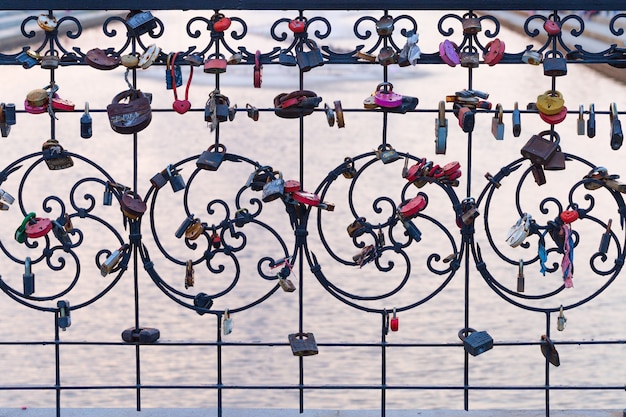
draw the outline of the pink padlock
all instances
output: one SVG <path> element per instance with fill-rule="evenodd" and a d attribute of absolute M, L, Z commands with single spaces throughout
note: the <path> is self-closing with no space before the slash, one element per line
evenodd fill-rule
<path fill-rule="evenodd" d="M 546 20 L 543 26 L 546 31 L 548 35 L 553 36 L 559 35 L 561 33 L 561 29 L 558 23 L 552 20 Z"/>
<path fill-rule="evenodd" d="M 383 107 L 392 108 L 399 107 L 402 103 L 402 96 L 398 94 L 393 92 L 393 85 L 388 82 L 383 82 L 378 85 L 376 90 L 374 96 L 375 103 L 379 106 Z"/>
<path fill-rule="evenodd" d="M 444 63 L 448 64 L 449 66 L 454 67 L 460 63 L 460 57 L 457 51 L 458 47 L 456 44 L 448 40 L 444 40 L 446 41 L 441 42 L 439 46 L 439 52 L 440 56 Z"/>
<path fill-rule="evenodd" d="M 500 62 L 503 57 L 505 50 L 505 43 L 497 38 L 491 41 L 485 45 L 486 51 L 484 54 L 484 62 L 488 64 L 489 66 L 493 66 Z"/>

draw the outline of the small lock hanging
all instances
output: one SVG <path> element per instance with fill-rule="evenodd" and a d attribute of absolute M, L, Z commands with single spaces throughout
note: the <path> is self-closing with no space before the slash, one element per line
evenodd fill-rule
<path fill-rule="evenodd" d="M 500 62 L 504 56 L 505 50 L 505 43 L 497 38 L 492 41 L 488 42 L 485 46 L 485 51 L 483 57 L 484 62 L 490 66 L 493 66 Z"/>
<path fill-rule="evenodd" d="M 23 293 L 26 297 L 32 295 L 35 291 L 35 275 L 32 271 L 32 263 L 30 257 L 26 257 L 24 265 L 25 265 L 25 271 L 23 275 Z"/>
<path fill-rule="evenodd" d="M 50 139 L 43 143 L 42 148 L 42 154 L 43 158 L 47 165 L 50 170 L 59 170 L 68 168 L 73 166 L 73 161 L 70 155 L 67 154 L 57 140 L 53 139 Z"/>
<path fill-rule="evenodd" d="M 306 31 L 307 18 L 303 16 L 297 16 L 296 18 L 291 20 L 288 25 L 289 29 L 294 33 L 302 33 Z"/>
<path fill-rule="evenodd" d="M 175 58 L 174 53 L 170 53 L 167 55 L 166 62 L 165 78 L 166 84 L 166 89 L 172 90 L 174 85 L 178 87 L 182 86 L 183 82 L 182 77 L 182 73 L 180 65 L 175 63 Z"/>
<path fill-rule="evenodd" d="M 195 218 L 189 225 L 185 230 L 184 234 L 186 239 L 191 240 L 195 240 L 204 233 L 204 225 L 199 218 Z"/>
<path fill-rule="evenodd" d="M 439 44 L 439 55 L 443 62 L 452 67 L 454 67 L 460 63 L 460 59 L 459 55 L 457 51 L 459 47 L 455 43 L 448 40 L 445 40 Z"/>
<path fill-rule="evenodd" d="M 621 148 L 623 141 L 623 133 L 622 129 L 621 122 L 618 118 L 618 113 L 615 101 L 610 105 L 610 123 L 611 133 L 610 144 L 612 150 L 617 150 Z"/>
<path fill-rule="evenodd" d="M 223 54 L 210 54 L 204 64 L 204 73 L 219 74 L 226 72 L 227 68 L 227 60 Z"/>
<path fill-rule="evenodd" d="M 82 138 L 87 139 L 92 137 L 92 119 L 89 113 L 89 103 L 85 102 L 84 112 L 80 119 L 80 134 Z"/>
<path fill-rule="evenodd" d="M 357 172 L 354 166 L 354 162 L 352 158 L 348 157 L 346 157 L 345 159 L 344 157 L 344 162 L 342 171 L 342 175 L 347 179 L 351 179 L 354 178 L 357 173 Z"/>
<path fill-rule="evenodd" d="M 277 199 L 283 195 L 285 182 L 282 175 L 282 172 L 278 171 L 274 171 L 273 176 L 267 178 L 267 183 L 263 186 L 262 197 L 262 202 L 269 202 Z"/>
<path fill-rule="evenodd" d="M 518 106 L 518 102 L 514 102 L 514 108 L 512 112 L 512 128 L 514 137 L 519 137 L 521 133 L 521 114 Z"/>
<path fill-rule="evenodd" d="M 289 66 L 295 66 L 297 65 L 296 58 L 290 50 L 286 49 L 281 49 L 278 61 L 280 65 Z"/>
<path fill-rule="evenodd" d="M 609 219 L 607 223 L 605 231 L 602 235 L 598 251 L 599 253 L 606 254 L 608 251 L 612 232 L 611 229 L 612 223 L 612 219 Z"/>
<path fill-rule="evenodd" d="M 216 171 L 218 169 L 222 162 L 226 153 L 226 149 L 225 145 L 221 144 L 215 144 L 210 146 L 207 150 L 202 153 L 199 158 L 196 162 L 196 166 L 201 169 L 212 171 Z"/>
<path fill-rule="evenodd" d="M 557 91 L 548 90 L 542 94 L 537 97 L 536 105 L 538 110 L 545 115 L 555 115 L 561 112 L 564 107 L 564 101 L 563 96 L 561 92 Z"/>
<path fill-rule="evenodd" d="M 180 170 L 175 168 L 170 163 L 166 169 L 169 181 L 173 191 L 177 192 L 185 189 L 186 186 L 183 178 L 180 174 Z"/>
<path fill-rule="evenodd" d="M 393 84 L 387 82 L 383 82 L 378 85 L 374 94 L 374 100 L 376 105 L 389 108 L 398 107 L 402 104 L 402 96 L 399 94 L 393 92 Z"/>
<path fill-rule="evenodd" d="M 70 305 L 69 301 L 65 300 L 57 300 L 58 316 L 58 326 L 62 331 L 66 331 L 67 327 L 71 327 L 71 314 Z"/>
<path fill-rule="evenodd" d="M 585 128 L 586 126 L 584 118 L 584 106 L 580 104 L 579 109 L 579 115 L 577 121 L 577 135 L 582 136 L 586 135 L 585 134 Z"/>
<path fill-rule="evenodd" d="M 134 36 L 140 36 L 156 28 L 157 24 L 156 20 L 150 11 L 132 10 L 126 17 L 126 23 L 132 31 Z"/>
<path fill-rule="evenodd" d="M 476 217 L 478 217 L 480 213 L 478 212 L 476 204 L 475 199 L 471 197 L 466 197 L 461 203 L 461 212 L 460 219 L 464 225 L 472 225 Z"/>
<path fill-rule="evenodd" d="M 221 238 L 219 234 L 218 234 L 215 226 L 212 227 L 212 232 L 210 238 L 212 247 L 215 249 L 219 249 L 221 245 Z"/>
<path fill-rule="evenodd" d="M 564 310 L 562 305 L 561 304 L 559 311 L 559 315 L 557 319 L 557 330 L 562 332 L 565 328 L 567 320 L 565 316 L 564 315 Z"/>
<path fill-rule="evenodd" d="M 477 68 L 479 65 L 480 56 L 478 52 L 475 47 L 465 46 L 459 55 L 460 66 L 467 68 Z"/>
<path fill-rule="evenodd" d="M 394 29 L 394 18 L 388 15 L 383 15 L 376 23 L 376 31 L 379 36 L 390 36 Z"/>
<path fill-rule="evenodd" d="M 549 160 L 556 151 L 559 145 L 560 136 L 553 134 L 557 132 L 543 131 L 540 133 L 532 136 L 526 144 L 521 148 L 521 155 L 530 160 L 534 164 L 543 165 Z M 547 139 L 543 136 L 548 136 L 551 138 Z M 556 140 L 552 140 L 553 136 Z"/>
<path fill-rule="evenodd" d="M 463 16 L 462 25 L 464 35 L 474 35 L 481 31 L 482 29 L 480 18 L 474 15 L 467 14 Z"/>
<path fill-rule="evenodd" d="M 254 88 L 261 88 L 262 82 L 262 74 L 263 66 L 261 62 L 261 53 L 258 49 L 255 53 L 255 57 L 253 71 L 253 84 Z"/>
<path fill-rule="evenodd" d="M 559 76 L 563 76 L 567 75 L 567 65 L 566 60 L 561 52 L 552 50 L 546 53 L 543 61 L 543 65 L 544 75 L 554 77 Z"/>
<path fill-rule="evenodd" d="M 124 255 L 129 246 L 128 244 L 124 244 L 118 249 L 112 252 L 106 259 L 102 264 L 100 270 L 103 277 L 107 276 L 110 273 L 118 266 Z"/>
<path fill-rule="evenodd" d="M 185 279 L 184 283 L 185 289 L 188 289 L 189 287 L 193 287 L 195 283 L 195 279 L 194 274 L 195 276 L 193 265 L 193 261 L 190 259 L 186 261 Z"/>
<path fill-rule="evenodd" d="M 177 90 L 177 82 L 172 84 L 172 88 L 174 95 L 174 101 L 172 107 L 177 113 L 182 114 L 186 113 L 191 107 L 191 104 L 189 100 L 189 90 L 193 75 L 193 65 L 190 65 L 190 72 L 185 91 L 185 99 L 178 99 Z M 171 69 L 171 78 L 174 79 L 176 75 L 174 71 L 176 66 L 174 64 Z M 173 61 L 174 63 L 178 55 L 178 52 L 173 55 Z M 181 75 L 181 85 L 182 83 L 182 73 Z"/>
<path fill-rule="evenodd" d="M 127 189 L 123 194 L 120 202 L 120 206 L 121 210 L 125 217 L 131 220 L 137 220 L 142 217 L 145 212 L 147 208 L 145 201 L 137 194 Z"/>
<path fill-rule="evenodd" d="M 365 217 L 360 217 L 355 219 L 351 224 L 347 226 L 347 232 L 350 237 L 355 238 L 360 236 L 364 234 L 367 230 L 367 226 L 368 224 Z"/>
<path fill-rule="evenodd" d="M 525 288 L 525 279 L 523 271 L 524 263 L 522 259 L 520 259 L 518 267 L 517 286 L 517 292 L 520 293 L 524 292 Z"/>
<path fill-rule="evenodd" d="M 445 154 L 447 146 L 448 121 L 445 116 L 445 101 L 439 101 L 438 110 L 438 116 L 435 120 L 435 148 L 436 154 Z"/>
<path fill-rule="evenodd" d="M 388 144 L 381 144 L 376 151 L 377 158 L 381 160 L 384 164 L 388 164 L 397 161 L 398 159 L 402 159 L 398 152 L 394 149 L 392 145 Z"/>
<path fill-rule="evenodd" d="M 590 139 L 591 138 L 595 137 L 596 132 L 595 111 L 595 107 L 593 103 L 589 105 L 589 117 L 587 121 L 587 135 Z"/>
<path fill-rule="evenodd" d="M 496 113 L 492 119 L 491 132 L 495 139 L 500 140 L 504 140 L 504 131 L 505 127 L 503 121 L 503 110 L 502 106 L 499 102 L 496 107 Z"/>
<path fill-rule="evenodd" d="M 392 316 L 390 319 L 390 327 L 391 331 L 395 332 L 399 330 L 399 319 L 396 314 L 396 307 L 393 307 Z"/>
<path fill-rule="evenodd" d="M 232 333 L 233 327 L 233 320 L 230 312 L 228 308 L 226 308 L 223 314 L 223 321 L 222 326 L 224 335 L 228 335 Z"/>

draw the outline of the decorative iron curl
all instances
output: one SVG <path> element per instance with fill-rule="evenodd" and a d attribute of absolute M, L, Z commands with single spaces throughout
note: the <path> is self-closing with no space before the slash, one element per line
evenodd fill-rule
<path fill-rule="evenodd" d="M 192 32 L 192 25 L 197 22 L 201 22 L 206 24 L 206 31 L 210 33 L 211 39 L 204 49 L 199 52 L 200 55 L 205 55 L 211 48 L 219 48 L 220 43 L 229 53 L 236 53 L 235 49 L 226 43 L 224 39 L 224 32 L 216 31 L 214 28 L 214 17 L 210 18 L 199 16 L 190 19 L 187 23 L 186 28 L 186 32 L 189 37 L 196 39 L 203 35 L 199 29 Z M 247 25 L 243 19 L 236 17 L 230 17 L 231 25 L 233 21 L 240 24 L 242 29 L 241 34 L 234 30 L 229 31 L 231 38 L 235 40 L 242 40 L 247 34 Z"/>
<path fill-rule="evenodd" d="M 616 21 L 622 18 L 626 18 L 626 13 L 619 13 L 612 17 L 609 24 L 609 28 L 612 34 L 616 36 L 621 36 L 625 33 L 623 28 L 615 28 Z"/>

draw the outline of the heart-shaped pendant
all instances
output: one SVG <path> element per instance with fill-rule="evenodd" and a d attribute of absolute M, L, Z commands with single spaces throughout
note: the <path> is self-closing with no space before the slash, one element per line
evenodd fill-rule
<path fill-rule="evenodd" d="M 172 106 L 175 111 L 180 114 L 184 114 L 185 113 L 191 108 L 191 104 L 190 101 L 186 100 L 175 100 Z"/>

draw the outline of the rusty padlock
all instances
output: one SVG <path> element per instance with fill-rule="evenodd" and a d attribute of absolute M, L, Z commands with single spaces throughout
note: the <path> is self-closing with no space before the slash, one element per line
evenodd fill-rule
<path fill-rule="evenodd" d="M 218 74 L 226 72 L 227 66 L 227 60 L 223 54 L 212 54 L 207 57 L 207 59 L 204 64 L 204 73 Z"/>
<path fill-rule="evenodd" d="M 63 148 L 56 139 L 50 139 L 43 143 L 42 148 L 42 152 L 43 158 L 47 165 L 50 170 L 56 170 L 65 169 L 73 166 L 73 161 L 70 155 L 67 155 Z"/>
<path fill-rule="evenodd" d="M 482 29 L 481 23 L 479 18 L 475 16 L 465 17 L 462 22 L 463 34 L 466 35 L 474 35 L 481 31 Z"/>
<path fill-rule="evenodd" d="M 376 23 L 376 31 L 379 36 L 387 36 L 391 35 L 394 29 L 394 21 L 392 17 L 388 15 L 383 15 Z"/>
<path fill-rule="evenodd" d="M 273 176 L 267 178 L 267 183 L 263 186 L 262 197 L 263 202 L 269 202 L 275 200 L 283 195 L 284 191 L 285 182 L 282 175 L 282 172 L 278 171 L 274 171 Z"/>

